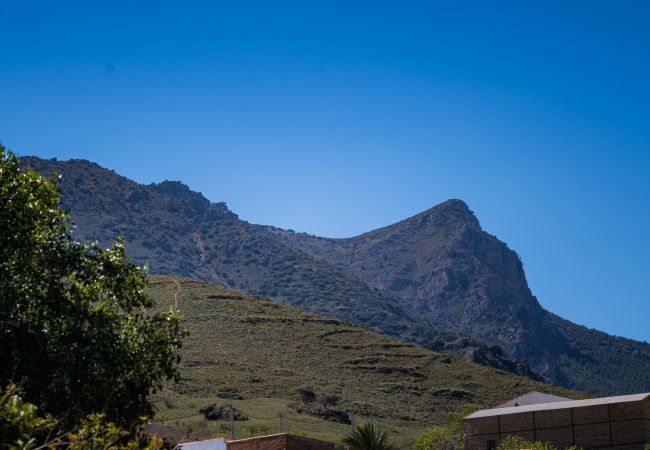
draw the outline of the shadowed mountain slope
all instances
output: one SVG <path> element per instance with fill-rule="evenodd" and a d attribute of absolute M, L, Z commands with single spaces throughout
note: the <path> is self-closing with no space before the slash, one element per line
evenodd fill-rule
<path fill-rule="evenodd" d="M 213 203 L 181 183 L 169 181 L 143 186 L 89 161 L 77 160 L 63 162 L 22 157 L 22 162 L 43 173 L 58 173 L 63 205 L 69 211 L 76 226 L 74 237 L 80 240 L 92 240 L 108 247 L 119 235 L 126 239 L 129 254 L 140 264 L 148 263 L 151 273 L 184 275 L 270 297 L 306 310 L 363 325 L 372 329 L 419 344 L 430 344 L 439 339 L 446 341 L 461 337 L 450 327 L 442 327 L 428 320 L 419 320 L 414 313 L 398 305 L 397 301 L 380 293 L 348 272 L 320 258 L 316 258 L 287 244 L 265 228 L 241 220 L 222 203 Z"/>
<path fill-rule="evenodd" d="M 526 364 L 510 364 L 493 344 L 503 348 L 507 357 L 528 359 L 535 371 L 564 386 L 588 391 L 602 395 L 650 390 L 650 344 L 614 337 L 567 322 L 545 311 L 530 292 L 519 257 L 502 242 L 482 230 L 477 219 L 461 200 L 451 200 L 396 224 L 349 239 L 322 238 L 243 222 L 222 203 L 212 203 L 180 182 L 167 181 L 145 187 L 87 161 L 60 161 L 23 158 L 23 162 L 44 173 L 59 172 L 62 200 L 77 225 L 75 236 L 108 245 L 117 235 L 125 236 L 129 252 L 140 262 L 149 261 L 151 272 L 185 275 L 262 295 L 317 313 L 363 325 L 380 332 L 434 348 L 446 348 L 473 360 L 527 373 Z"/>

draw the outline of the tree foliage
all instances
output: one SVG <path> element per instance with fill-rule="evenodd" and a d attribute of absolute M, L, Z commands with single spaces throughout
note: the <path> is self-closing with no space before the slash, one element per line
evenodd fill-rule
<path fill-rule="evenodd" d="M 533 442 L 517 436 L 511 435 L 505 437 L 500 443 L 496 450 L 519 450 L 523 449 L 538 450 L 558 450 L 558 447 L 553 444 L 548 442 L 538 441 Z M 581 447 L 575 446 L 566 447 L 566 450 L 581 450 Z"/>
<path fill-rule="evenodd" d="M 37 406 L 23 400 L 15 385 L 9 385 L 4 391 L 0 391 L 0 448 L 11 450 L 57 449 L 80 450 L 160 450 L 169 444 L 154 436 L 150 439 L 141 434 L 134 438 L 130 432 L 126 432 L 107 420 L 103 414 L 94 413 L 83 419 L 72 431 L 66 432 L 57 427 L 57 420 L 48 414 L 42 416 Z"/>
<path fill-rule="evenodd" d="M 153 302 L 145 293 L 146 271 L 132 263 L 126 255 L 124 241 L 118 241 L 108 249 L 102 249 L 95 243 L 80 243 L 73 240 L 68 214 L 59 207 L 59 191 L 54 183 L 31 170 L 21 168 L 15 155 L 0 145 L 0 385 L 19 384 L 27 400 L 66 423 L 75 424 L 92 413 L 102 413 L 108 420 L 128 428 L 136 424 L 141 416 L 152 414 L 152 407 L 148 399 L 164 379 L 177 378 L 178 348 L 183 334 L 176 311 L 170 309 L 164 313 L 152 313 Z"/>
<path fill-rule="evenodd" d="M 4 392 L 0 391 L 0 442 L 6 447 L 10 449 L 16 449 L 29 450 L 40 445 L 42 440 L 54 426 L 56 422 L 51 416 L 42 417 L 38 412 L 38 408 L 34 405 L 24 401 L 17 393 L 16 385 L 9 385 Z"/>
<path fill-rule="evenodd" d="M 429 427 L 419 436 L 414 445 L 414 450 L 460 450 L 464 448 L 464 442 L 466 435 L 466 431 L 463 419 L 465 417 L 478 409 L 475 405 L 469 405 L 458 413 L 447 416 L 447 422 L 446 426 L 442 426 L 436 425 Z"/>
<path fill-rule="evenodd" d="M 371 423 L 364 423 L 366 424 L 356 426 L 354 430 L 345 437 L 342 442 L 351 450 L 396 450 L 396 448 L 389 440 L 387 432 L 383 431 L 380 427 Z"/>

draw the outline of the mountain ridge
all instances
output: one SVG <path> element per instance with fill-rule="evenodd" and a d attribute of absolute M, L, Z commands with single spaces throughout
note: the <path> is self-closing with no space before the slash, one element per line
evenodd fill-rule
<path fill-rule="evenodd" d="M 507 357 L 529 361 L 533 369 L 557 383 L 603 395 L 650 389 L 650 344 L 613 337 L 601 332 L 588 330 L 557 317 L 542 308 L 528 287 L 520 257 L 495 237 L 481 229 L 478 219 L 461 199 L 450 200 L 397 223 L 350 238 L 322 238 L 242 221 L 222 203 L 214 203 L 179 182 L 166 181 L 143 186 L 90 162 L 68 162 L 23 158 L 23 162 L 44 173 L 62 172 L 61 186 L 63 205 L 70 210 L 80 238 L 109 243 L 118 235 L 125 235 L 130 253 L 140 262 L 148 260 L 153 273 L 167 273 L 191 276 L 275 299 L 317 313 L 365 325 L 377 331 L 423 345 L 438 345 L 437 341 L 451 342 L 467 335 L 487 344 L 502 347 Z"/>
<path fill-rule="evenodd" d="M 541 306 L 528 287 L 522 265 L 517 254 L 493 236 L 482 230 L 478 220 L 462 200 L 449 200 L 397 223 L 350 238 L 332 240 L 276 230 L 271 231 L 307 252 L 325 259 L 344 268 L 384 294 L 401 300 L 402 304 L 440 323 L 455 323 L 464 332 L 472 331 L 474 335 L 488 341 L 505 343 L 505 349 L 520 357 L 524 354 L 529 355 L 536 349 L 526 346 L 527 337 L 520 334 L 520 330 L 535 328 L 537 316 L 543 314 Z M 478 316 L 483 319 L 499 308 L 518 308 L 519 322 L 512 325 L 510 317 L 500 317 L 499 325 L 491 325 L 488 331 L 476 333 Z M 546 340 L 536 346 L 556 346 L 562 339 L 551 326 L 536 332 Z M 467 302 L 460 302 L 474 295 L 474 311 L 467 308 Z"/>

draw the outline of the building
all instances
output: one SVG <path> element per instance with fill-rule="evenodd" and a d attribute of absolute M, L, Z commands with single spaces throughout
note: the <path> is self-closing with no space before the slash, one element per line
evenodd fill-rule
<path fill-rule="evenodd" d="M 478 411 L 464 418 L 468 429 L 467 448 L 486 450 L 495 448 L 505 436 L 516 435 L 531 441 L 548 441 L 562 448 L 573 444 L 590 449 L 602 448 L 628 450 L 643 450 L 645 444 L 650 442 L 650 393 L 581 400 L 558 400 L 550 402 L 522 404 L 513 399 L 520 406 L 508 406 Z M 529 402 L 535 397 L 526 393 Z"/>
<path fill-rule="evenodd" d="M 227 450 L 335 450 L 335 443 L 304 437 L 282 433 L 278 434 L 255 437 L 245 439 L 227 440 Z"/>
<path fill-rule="evenodd" d="M 224 438 L 217 438 L 213 439 L 210 439 L 198 441 L 184 443 L 179 446 L 181 450 L 227 450 L 227 446 L 226 442 Z"/>
<path fill-rule="evenodd" d="M 532 391 L 527 393 L 501 404 L 494 407 L 495 408 L 500 408 L 516 406 L 525 406 L 534 404 L 549 403 L 561 401 L 568 401 L 572 399 L 564 397 L 554 395 L 536 391 Z"/>
<path fill-rule="evenodd" d="M 180 446 L 183 450 L 335 450 L 335 443 L 300 436 L 296 436 L 284 433 L 240 439 L 231 439 L 225 438 L 214 439 L 185 443 Z"/>

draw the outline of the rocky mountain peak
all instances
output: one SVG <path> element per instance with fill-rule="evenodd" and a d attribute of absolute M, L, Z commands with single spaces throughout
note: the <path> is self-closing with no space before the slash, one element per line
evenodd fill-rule
<path fill-rule="evenodd" d="M 165 180 L 160 183 L 153 183 L 150 185 L 151 189 L 159 193 L 170 196 L 180 200 L 188 201 L 193 201 L 210 202 L 201 193 L 193 191 L 186 185 L 179 181 Z"/>
<path fill-rule="evenodd" d="M 197 214 L 202 215 L 207 213 L 206 218 L 213 220 L 237 220 L 238 216 L 230 211 L 225 202 L 221 202 L 213 203 L 205 197 L 202 193 L 193 191 L 185 184 L 179 181 L 165 180 L 160 183 L 152 183 L 148 186 L 150 190 L 171 199 L 172 204 L 168 206 L 170 211 L 175 212 L 182 210 L 188 215 Z"/>
<path fill-rule="evenodd" d="M 445 223 L 449 223 L 451 221 L 460 221 L 473 228 L 480 228 L 480 224 L 478 220 L 467 204 L 463 200 L 457 199 L 450 199 L 433 207 L 419 214 L 415 217 L 419 218 L 424 217 L 431 217 L 433 216 L 439 219 L 443 219 Z"/>

